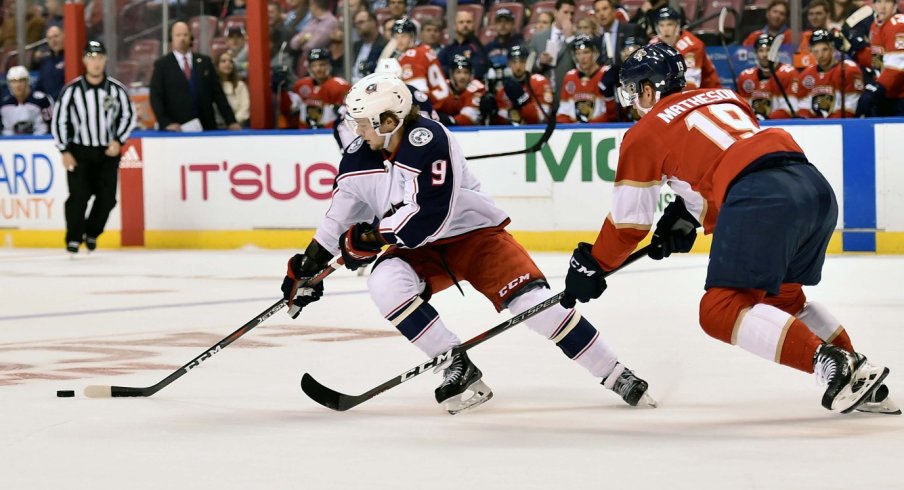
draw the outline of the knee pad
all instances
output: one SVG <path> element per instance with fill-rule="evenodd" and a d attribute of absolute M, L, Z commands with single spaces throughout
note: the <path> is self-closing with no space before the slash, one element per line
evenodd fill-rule
<path fill-rule="evenodd" d="M 397 258 L 392 258 L 378 262 L 368 278 L 368 289 L 373 301 L 382 315 L 387 318 L 397 314 L 407 306 L 423 292 L 425 285 L 410 265 L 401 259 Z"/>
<path fill-rule="evenodd" d="M 764 291 L 746 289 L 710 288 L 701 299 L 699 317 L 700 324 L 704 331 L 712 337 L 727 343 L 732 343 L 732 336 L 742 311 L 752 307 L 761 301 L 765 295 Z"/>

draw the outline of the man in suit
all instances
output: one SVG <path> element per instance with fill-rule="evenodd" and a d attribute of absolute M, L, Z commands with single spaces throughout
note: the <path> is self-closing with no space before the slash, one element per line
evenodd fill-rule
<path fill-rule="evenodd" d="M 189 27 L 185 22 L 175 22 L 170 30 L 170 41 L 173 51 L 159 58 L 155 61 L 150 90 L 151 105 L 161 130 L 182 131 L 182 125 L 197 118 L 204 130 L 217 130 L 213 107 L 215 103 L 231 131 L 241 129 L 228 102 L 211 59 L 207 56 L 190 51 L 192 38 Z"/>
<path fill-rule="evenodd" d="M 624 48 L 625 38 L 636 37 L 640 36 L 640 31 L 636 25 L 619 21 L 617 17 L 617 12 L 615 0 L 595 0 L 594 5 L 594 14 L 602 31 L 600 38 L 600 56 L 597 64 L 621 66 L 620 54 Z"/>
<path fill-rule="evenodd" d="M 386 44 L 386 40 L 379 34 L 376 16 L 371 11 L 362 10 L 354 15 L 355 28 L 359 38 L 353 45 L 353 60 L 351 82 L 354 83 L 361 78 L 374 72 L 380 55 Z"/>
<path fill-rule="evenodd" d="M 536 62 L 532 68 L 532 72 L 541 74 L 549 78 L 556 94 L 560 92 L 558 88 L 566 73 L 575 67 L 574 61 L 570 46 L 575 34 L 575 27 L 573 21 L 575 10 L 575 0 L 556 0 L 555 20 L 550 29 L 535 33 L 529 44 L 529 48 L 536 56 Z"/>

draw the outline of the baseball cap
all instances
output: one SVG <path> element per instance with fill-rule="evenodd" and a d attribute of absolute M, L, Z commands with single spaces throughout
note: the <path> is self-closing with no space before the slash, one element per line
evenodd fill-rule
<path fill-rule="evenodd" d="M 84 53 L 85 56 L 93 56 L 106 55 L 107 53 L 105 46 L 99 41 L 95 41 L 93 40 L 88 42 L 85 48 Z"/>
<path fill-rule="evenodd" d="M 514 16 L 511 10 L 502 6 L 501 8 L 497 9 L 495 15 L 495 19 L 506 18 L 510 20 L 514 20 Z"/>
<path fill-rule="evenodd" d="M 245 28 L 240 25 L 234 25 L 229 27 L 226 33 L 227 37 L 246 37 Z"/>
<path fill-rule="evenodd" d="M 8 81 L 15 80 L 29 79 L 29 72 L 24 66 L 18 65 L 19 66 L 14 66 L 9 69 L 6 77 Z"/>

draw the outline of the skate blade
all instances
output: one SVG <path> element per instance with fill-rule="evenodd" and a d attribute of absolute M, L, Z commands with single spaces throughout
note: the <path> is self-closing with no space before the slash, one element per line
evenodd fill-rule
<path fill-rule="evenodd" d="M 646 391 L 638 401 L 636 408 L 642 408 L 640 409 L 649 408 L 651 409 L 659 407 L 657 401 L 652 398 Z"/>
<path fill-rule="evenodd" d="M 887 415 L 901 415 L 902 412 L 899 406 L 892 400 L 890 396 L 886 394 L 886 398 L 881 401 L 877 402 L 864 401 L 863 403 L 856 407 L 856 411 L 866 413 L 871 413 Z M 878 386 L 876 391 L 880 390 L 882 386 Z"/>
<path fill-rule="evenodd" d="M 454 415 L 476 407 L 490 400 L 493 396 L 492 390 L 484 383 L 480 379 L 469 386 L 465 392 L 458 396 L 445 400 L 442 404 L 445 409 L 452 415 Z M 474 394 L 464 400 L 464 396 L 470 392 Z"/>
<path fill-rule="evenodd" d="M 856 392 L 847 392 L 848 388 L 833 400 L 832 406 L 832 410 L 836 410 L 844 414 L 848 413 L 852 411 L 861 404 L 879 387 L 890 372 L 887 367 L 874 366 L 864 363 L 855 373 L 855 378 L 863 379 L 863 386 Z"/>

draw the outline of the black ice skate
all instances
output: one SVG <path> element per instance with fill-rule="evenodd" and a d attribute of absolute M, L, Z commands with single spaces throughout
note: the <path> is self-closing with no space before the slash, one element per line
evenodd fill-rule
<path fill-rule="evenodd" d="M 882 384 L 862 403 L 855 409 L 861 412 L 885 414 L 901 415 L 902 412 L 899 406 L 891 399 L 887 385 Z"/>
<path fill-rule="evenodd" d="M 602 385 L 618 394 L 625 402 L 631 406 L 637 406 L 639 405 L 654 408 L 658 405 L 647 393 L 648 387 L 648 383 L 638 377 L 621 363 L 617 363 L 612 372 L 602 381 Z"/>
<path fill-rule="evenodd" d="M 442 383 L 435 391 L 436 400 L 451 414 L 456 414 L 460 412 L 477 406 L 489 400 L 493 395 L 491 390 L 481 379 L 483 373 L 471 362 L 466 353 L 461 353 L 454 357 L 449 365 L 444 371 L 444 378 Z M 465 396 L 470 392 L 470 396 Z"/>
<path fill-rule="evenodd" d="M 97 246 L 97 238 L 95 237 L 88 236 L 86 235 L 84 240 L 86 245 L 87 250 L 90 252 L 95 250 Z"/>
<path fill-rule="evenodd" d="M 874 366 L 867 362 L 866 357 L 858 353 L 852 353 L 830 344 L 824 344 L 817 350 L 814 362 L 814 371 L 818 380 L 826 385 L 826 390 L 822 398 L 822 404 L 826 409 L 848 413 L 852 411 L 859 405 L 868 399 L 877 389 L 889 372 L 889 368 L 882 366 Z"/>

